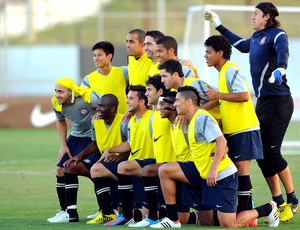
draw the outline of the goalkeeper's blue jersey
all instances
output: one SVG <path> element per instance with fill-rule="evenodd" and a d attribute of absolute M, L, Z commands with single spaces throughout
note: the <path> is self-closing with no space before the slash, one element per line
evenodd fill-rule
<path fill-rule="evenodd" d="M 288 38 L 286 34 L 282 29 L 276 28 L 267 28 L 257 31 L 249 39 L 243 39 L 230 31 L 222 25 L 215 28 L 224 36 L 228 39 L 235 48 L 244 53 L 249 53 L 250 70 L 251 74 L 253 87 L 257 98 L 276 95 L 279 96 L 286 96 L 291 94 L 289 86 L 287 84 L 287 80 L 286 76 L 283 77 L 283 81 L 281 85 L 273 84 L 269 83 L 268 80 L 275 69 L 281 67 L 286 69 L 288 64 L 289 49 L 288 48 Z"/>

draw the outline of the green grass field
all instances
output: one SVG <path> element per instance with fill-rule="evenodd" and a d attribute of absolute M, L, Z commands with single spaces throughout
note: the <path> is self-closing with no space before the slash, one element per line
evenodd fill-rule
<path fill-rule="evenodd" d="M 104 226 L 91 226 L 85 224 L 87 215 L 97 211 L 97 206 L 92 182 L 85 178 L 80 178 L 80 187 L 78 197 L 78 209 L 81 220 L 79 223 L 51 224 L 46 221 L 48 217 L 53 216 L 58 208 L 58 202 L 56 197 L 55 184 L 55 167 L 57 154 L 59 147 L 59 140 L 55 129 L 34 129 L 30 130 L 0 129 L 0 182 L 1 186 L 0 193 L 0 229 L 66 229 L 71 227 L 78 229 L 95 229 L 104 228 Z M 270 200 L 269 192 L 266 184 L 256 164 L 252 164 L 252 178 L 254 198 L 256 204 L 258 205 Z M 300 198 L 300 175 L 297 169 L 300 164 L 300 155 L 289 155 L 285 157 L 289 162 L 293 177 L 296 190 Z M 279 226 L 280 229 L 285 229 L 294 230 L 299 229 L 300 223 L 300 213 L 298 213 L 291 222 Z M 258 229 L 268 229 L 267 225 L 260 219 Z M 184 229 L 194 229 L 200 227 L 193 224 L 192 226 L 183 226 Z M 203 229 L 218 229 L 210 227 L 209 228 L 201 227 Z M 124 229 L 127 227 L 113 227 L 119 229 Z"/>

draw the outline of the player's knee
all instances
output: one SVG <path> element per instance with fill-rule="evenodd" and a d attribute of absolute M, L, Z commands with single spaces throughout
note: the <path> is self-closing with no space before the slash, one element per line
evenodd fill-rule
<path fill-rule="evenodd" d="M 122 174 L 127 175 L 127 174 L 135 169 L 135 165 L 134 164 L 130 164 L 133 162 L 125 161 L 123 162 L 121 162 L 118 166 L 118 170 L 117 170 L 119 174 Z"/>
<path fill-rule="evenodd" d="M 64 168 L 64 172 L 67 173 L 74 174 L 78 174 L 78 170 L 79 172 L 78 167 L 79 166 L 72 164 L 68 165 L 70 166 L 65 166 Z"/>
<path fill-rule="evenodd" d="M 56 171 L 57 176 L 61 177 L 64 176 L 64 168 L 60 167 L 58 167 L 57 166 Z"/>
<path fill-rule="evenodd" d="M 160 179 L 165 178 L 166 178 L 168 174 L 169 169 L 168 168 L 168 164 L 164 164 L 166 165 L 161 165 L 163 166 L 159 167 L 158 172 L 159 178 L 162 178 Z"/>
<path fill-rule="evenodd" d="M 206 211 L 199 211 L 198 214 L 199 218 L 199 222 L 201 226 L 219 226 L 219 221 L 217 225 L 215 225 L 215 221 L 214 217 L 213 210 L 208 210 Z"/>
<path fill-rule="evenodd" d="M 263 158 L 262 160 L 257 160 L 258 165 L 260 168 L 262 173 L 265 178 L 274 176 L 275 174 L 276 176 L 276 173 L 269 164 L 267 160 L 266 162 Z"/>
<path fill-rule="evenodd" d="M 146 165 L 148 166 L 144 166 L 142 171 L 142 175 L 146 177 L 157 177 L 158 175 L 158 167 L 153 167 L 153 165 Z"/>
<path fill-rule="evenodd" d="M 278 157 L 276 161 L 273 163 L 275 172 L 278 173 L 282 172 L 283 170 L 287 168 L 288 164 L 286 160 L 281 156 L 279 157 Z"/>
<path fill-rule="evenodd" d="M 100 177 L 100 171 L 101 171 L 99 166 L 98 165 L 100 164 L 95 164 L 91 167 L 90 172 L 92 178 Z"/>

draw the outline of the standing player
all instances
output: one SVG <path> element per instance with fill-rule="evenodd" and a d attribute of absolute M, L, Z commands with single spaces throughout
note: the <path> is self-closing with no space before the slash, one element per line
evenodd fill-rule
<path fill-rule="evenodd" d="M 178 44 L 175 38 L 170 36 L 166 36 L 159 39 L 156 44 L 156 55 L 160 64 L 160 65 L 167 61 L 168 60 L 178 60 Z M 192 70 L 186 66 L 182 66 L 182 71 L 184 75 L 184 79 L 187 81 L 191 82 L 197 79 L 194 74 Z"/>
<path fill-rule="evenodd" d="M 299 212 L 299 202 L 294 191 L 294 187 L 290 170 L 287 162 L 283 157 L 281 153 L 281 148 L 284 137 L 293 112 L 294 106 L 289 86 L 287 85 L 286 70 L 288 63 L 289 50 L 288 49 L 288 38 L 285 32 L 279 28 L 280 22 L 275 18 L 280 15 L 274 3 L 269 2 L 262 2 L 256 6 L 251 17 L 252 27 L 256 32 L 248 39 L 243 39 L 230 31 L 222 25 L 219 16 L 213 12 L 209 11 L 205 12 L 205 19 L 211 21 L 216 29 L 229 40 L 231 44 L 240 51 L 244 53 L 249 53 L 250 68 L 253 87 L 257 98 L 256 111 L 260 124 L 264 155 L 264 159 L 257 161 L 269 187 L 273 200 L 279 205 L 280 219 L 283 222 L 288 221 L 293 218 L 293 213 Z M 287 197 L 287 204 L 284 200 L 280 187 L 279 178 L 285 189 Z"/>
<path fill-rule="evenodd" d="M 223 131 L 224 132 L 229 150 L 228 155 L 235 164 L 238 169 L 238 212 L 252 209 L 252 186 L 250 178 L 250 171 L 251 159 L 262 159 L 263 157 L 261 138 L 258 119 L 255 113 L 249 89 L 245 78 L 237 66 L 229 60 L 232 52 L 230 43 L 225 37 L 216 35 L 208 38 L 204 43 L 205 49 L 205 53 L 204 57 L 208 66 L 213 66 L 219 71 L 218 84 L 218 92 L 211 88 L 205 93 L 210 100 L 218 99 L 220 103 L 220 107 Z"/>
<path fill-rule="evenodd" d="M 132 85 L 141 85 L 145 86 L 149 71 L 152 64 L 152 60 L 148 58 L 146 54 L 144 49 L 144 45 L 145 37 L 146 35 L 144 31 L 140 29 L 135 29 L 128 32 L 126 40 L 126 48 L 128 56 L 128 68 L 129 84 Z"/>
<path fill-rule="evenodd" d="M 166 87 L 166 89 L 176 89 L 176 90 L 180 87 L 184 86 L 189 85 L 197 89 L 200 98 L 200 102 L 201 108 L 207 110 L 217 119 L 220 124 L 220 122 L 221 117 L 219 107 L 219 103 L 217 99 L 209 101 L 206 95 L 206 93 L 208 90 L 208 85 L 203 81 L 199 79 L 191 78 L 185 78 L 182 68 L 182 66 L 179 61 L 172 59 L 171 59 L 159 65 L 160 72 L 161 70 L 162 81 Z"/>
<path fill-rule="evenodd" d="M 61 145 L 58 156 L 57 171 L 57 180 L 56 187 L 61 209 L 54 217 L 48 219 L 48 222 L 54 223 L 67 222 L 79 222 L 79 217 L 77 211 L 77 193 L 79 184 L 78 183 L 78 175 L 90 177 L 90 173 L 89 171 L 93 164 L 99 159 L 100 155 L 97 150 L 85 158 L 81 162 L 76 165 L 68 166 L 64 167 L 64 163 L 70 158 L 78 154 L 92 142 L 91 137 L 91 116 L 94 115 L 99 96 L 93 92 L 88 87 L 84 86 L 78 87 L 76 83 L 70 78 L 61 78 L 56 81 L 55 88 L 55 94 L 52 99 L 52 103 L 57 119 L 57 129 L 59 134 Z M 67 125 L 66 118 L 70 120 L 72 124 L 72 130 L 70 135 L 67 139 Z"/>
<path fill-rule="evenodd" d="M 97 93 L 101 95 L 112 93 L 117 97 L 119 102 L 118 111 L 123 114 L 127 111 L 126 96 L 126 91 L 128 84 L 128 78 L 127 67 L 120 67 L 112 66 L 111 62 L 112 62 L 114 54 L 114 46 L 110 42 L 106 41 L 102 41 L 95 44 L 92 49 L 93 53 L 93 59 L 95 66 L 97 69 L 91 73 L 85 76 L 81 85 L 85 85 L 89 87 Z"/>
<path fill-rule="evenodd" d="M 152 64 L 148 73 L 148 76 L 153 76 L 156 74 L 160 74 L 160 72 L 158 68 L 159 63 L 156 54 L 156 42 L 161 38 L 165 36 L 162 32 L 155 30 L 151 30 L 146 32 L 145 43 L 144 41 L 145 47 L 145 51 L 148 58 L 152 60 Z"/>
<path fill-rule="evenodd" d="M 273 201 L 252 210 L 244 211 L 236 214 L 237 179 L 236 175 L 237 169 L 227 154 L 226 140 L 223 135 L 215 119 L 206 111 L 199 108 L 199 101 L 198 92 L 192 87 L 187 86 L 178 89 L 175 105 L 178 113 L 187 117 L 190 122 L 188 128 L 188 136 L 191 149 L 191 154 L 194 161 L 194 165 L 190 164 L 177 166 L 176 175 L 171 175 L 165 174 L 163 170 L 164 166 L 160 167 L 159 174 L 164 197 L 168 208 L 168 216 L 159 223 L 149 226 L 152 228 L 165 228 L 167 227 L 180 228 L 181 224 L 176 214 L 175 191 L 176 193 L 176 182 L 173 178 L 177 178 L 186 183 L 192 181 L 196 184 L 202 184 L 202 200 L 204 205 L 217 209 L 218 217 L 221 227 L 231 228 L 244 227 L 248 225 L 250 221 L 263 216 L 268 216 L 268 219 L 270 227 L 277 227 L 279 223 L 279 219 L 277 215 L 277 204 Z"/>

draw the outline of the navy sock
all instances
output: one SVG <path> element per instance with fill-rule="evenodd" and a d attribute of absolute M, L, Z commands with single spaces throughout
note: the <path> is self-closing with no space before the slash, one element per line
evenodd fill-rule
<path fill-rule="evenodd" d="M 175 204 L 169 205 L 171 204 L 166 204 L 167 210 L 167 214 L 168 218 L 172 220 L 172 221 L 176 221 L 178 220 L 177 205 Z"/>
<path fill-rule="evenodd" d="M 111 200 L 110 191 L 111 193 L 110 184 L 110 179 L 108 178 L 102 177 L 98 177 L 92 179 L 94 183 L 96 191 L 97 198 L 100 202 L 99 206 L 102 207 L 103 214 L 109 215 L 114 213 L 113 208 L 111 204 Z"/>
<path fill-rule="evenodd" d="M 67 209 L 65 193 L 65 178 L 64 176 L 60 177 L 61 176 L 56 176 L 57 180 L 56 185 L 56 189 L 60 205 L 61 209 L 61 210 L 65 211 Z"/>
<path fill-rule="evenodd" d="M 157 210 L 158 204 L 158 200 L 157 195 L 158 191 L 157 178 L 155 177 L 143 177 L 144 187 L 145 192 L 147 199 L 149 213 L 148 218 L 152 220 L 157 220 L 158 218 Z"/>
<path fill-rule="evenodd" d="M 65 173 L 65 181 L 66 185 L 65 186 L 66 196 L 66 200 L 67 206 L 76 205 L 77 205 L 77 196 L 79 184 L 78 179 L 78 175 L 74 174 Z"/>
<path fill-rule="evenodd" d="M 249 175 L 246 175 L 242 176 L 238 176 L 238 184 L 239 182 L 238 189 L 238 212 L 240 212 L 246 210 L 251 210 L 252 208 L 252 186 Z"/>
<path fill-rule="evenodd" d="M 123 216 L 127 219 L 131 219 L 133 216 L 132 209 L 133 211 L 133 200 L 132 196 L 133 192 L 133 186 L 131 177 L 126 175 L 120 174 L 118 174 L 118 187 L 122 204 L 123 214 Z"/>

